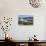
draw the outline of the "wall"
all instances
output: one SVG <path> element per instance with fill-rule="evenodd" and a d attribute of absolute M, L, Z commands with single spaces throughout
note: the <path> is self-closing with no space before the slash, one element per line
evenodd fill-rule
<path fill-rule="evenodd" d="M 10 35 L 12 35 L 14 37 L 14 40 L 16 38 L 17 40 L 26 40 L 29 39 L 29 37 L 32 37 L 35 34 L 37 35 L 37 37 L 39 40 L 44 40 L 45 39 L 45 34 L 44 33 L 45 33 L 45 28 L 44 27 L 45 27 L 45 21 L 44 20 L 45 20 L 45 15 L 46 15 L 45 11 L 46 12 L 46 8 L 43 7 L 40 7 L 40 8 L 34 8 L 30 6 L 29 1 L 28 0 L 0 0 L 0 15 L 1 17 L 6 16 L 6 17 L 13 17 L 13 22 L 12 22 L 12 25 L 10 31 L 7 32 L 10 33 Z M 17 20 L 18 20 L 18 15 L 32 15 L 34 17 L 34 24 L 32 26 L 20 26 L 18 25 Z M 0 37 L 0 39 L 2 39 L 2 36 Z M 2 31 L 1 32 L 2 32 Z M 2 35 L 2 34 L 1 34 Z"/>
<path fill-rule="evenodd" d="M 44 32 L 44 39 L 46 39 L 46 15 L 45 17 L 45 21 L 44 19 L 45 22 L 44 27 L 45 25 Z"/>

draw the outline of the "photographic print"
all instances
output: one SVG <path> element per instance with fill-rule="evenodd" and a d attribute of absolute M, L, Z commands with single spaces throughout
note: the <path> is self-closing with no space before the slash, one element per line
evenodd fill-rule
<path fill-rule="evenodd" d="M 18 24 L 21 25 L 33 25 L 33 16 L 25 15 L 21 15 L 19 16 L 18 17 Z"/>

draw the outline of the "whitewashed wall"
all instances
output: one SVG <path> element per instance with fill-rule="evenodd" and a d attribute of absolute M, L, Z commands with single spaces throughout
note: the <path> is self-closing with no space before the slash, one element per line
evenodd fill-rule
<path fill-rule="evenodd" d="M 35 34 L 36 34 L 38 39 L 41 40 L 45 40 L 45 33 L 46 35 L 45 31 L 45 27 L 44 29 L 45 25 L 45 20 L 44 22 L 46 13 L 46 8 L 42 7 L 38 8 L 32 8 L 30 5 L 28 0 L 0 0 L 0 16 L 4 17 L 3 16 L 9 17 L 13 17 L 13 20 L 11 30 L 10 29 L 9 33 L 18 40 L 26 40 L 30 37 L 31 37 Z M 31 26 L 19 26 L 17 22 L 18 22 L 18 15 L 32 15 L 34 18 L 34 24 Z M 0 35 L 3 35 L 1 33 L 3 32 L 1 31 L 0 30 Z M 0 40 L 1 39 L 4 37 L 0 36 Z"/>

